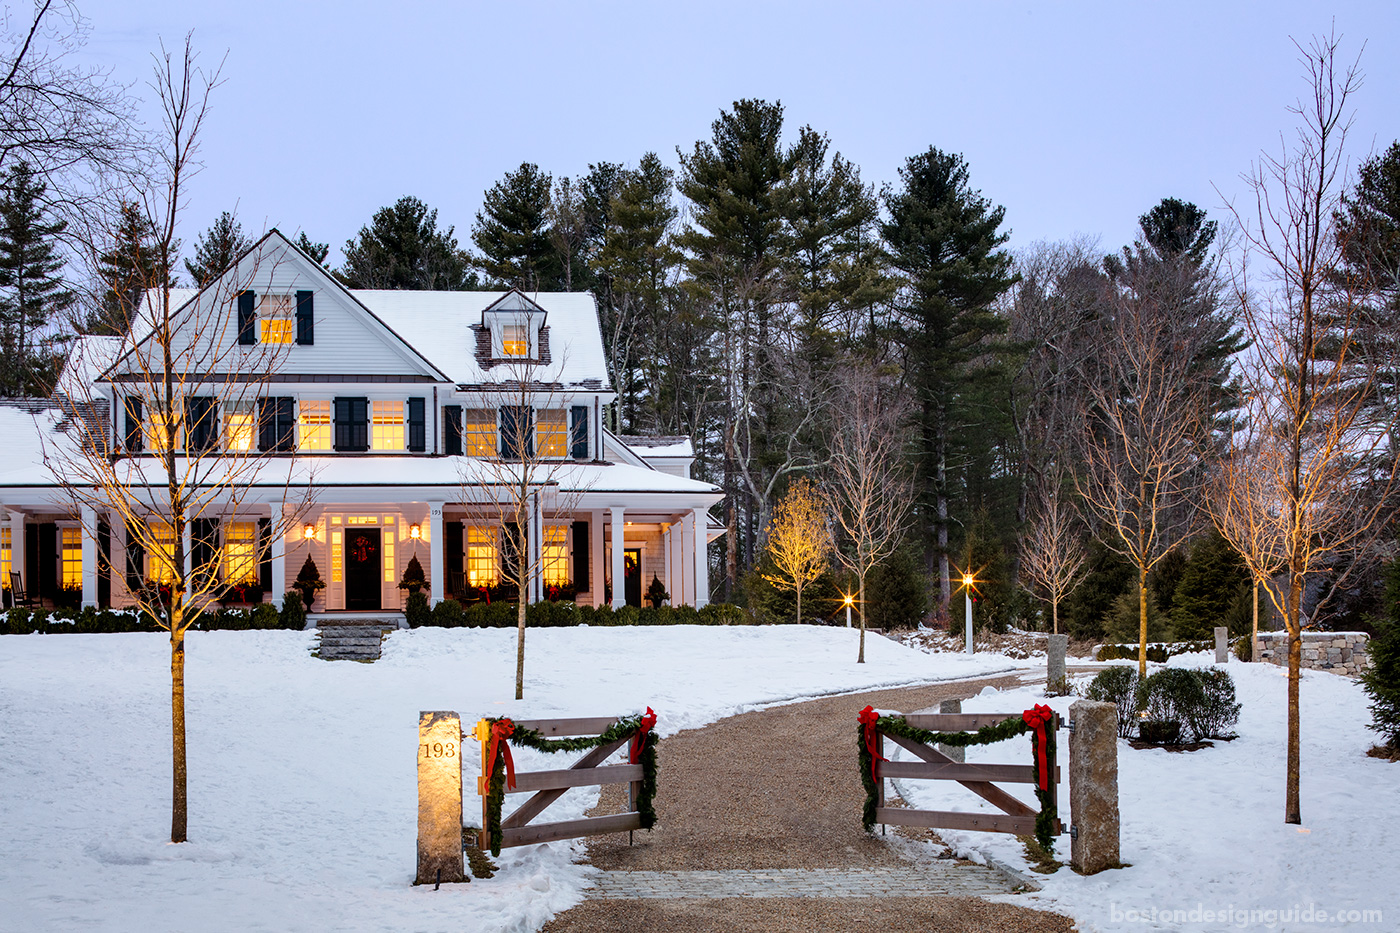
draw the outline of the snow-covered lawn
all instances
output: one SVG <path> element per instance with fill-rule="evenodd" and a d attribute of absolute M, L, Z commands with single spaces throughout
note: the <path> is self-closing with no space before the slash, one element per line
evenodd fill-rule
<path fill-rule="evenodd" d="M 1283 824 L 1286 678 L 1279 667 L 1238 663 L 1232 658 L 1228 666 L 1243 707 L 1236 740 L 1191 753 L 1134 749 L 1119 741 L 1122 859 L 1132 867 L 1082 878 L 1065 866 L 1051 876 L 1038 876 L 1045 892 L 1016 903 L 1041 904 L 1073 916 L 1084 930 L 1396 930 L 1400 921 L 1400 765 L 1364 756 L 1377 737 L 1364 726 L 1369 720 L 1367 696 L 1355 682 L 1333 674 L 1305 671 L 1302 684 L 1301 828 Z M 932 809 L 984 809 L 980 799 L 952 783 L 900 780 L 899 787 L 916 807 Z M 1027 865 L 1014 837 L 951 831 L 943 836 L 959 853 L 977 858 L 990 854 L 1019 868 Z M 1045 700 L 1036 689 L 997 692 L 989 690 L 962 705 L 966 712 L 1018 712 L 1035 703 L 1049 703 L 1067 719 L 1072 697 Z M 1023 738 L 969 750 L 968 761 L 1028 761 L 1029 739 Z M 1203 654 L 1173 658 L 1173 666 L 1205 666 L 1212 659 Z M 1382 911 L 1379 920 L 1358 915 L 1335 920 L 1338 911 Z M 1069 787 L 1061 784 L 1061 815 L 1068 824 Z M 1057 853 L 1068 861 L 1069 837 L 1061 836 Z M 1068 733 L 1060 732 L 1060 750 L 1067 750 Z M 1028 787 L 1017 794 L 1035 804 Z"/>
<path fill-rule="evenodd" d="M 419 710 L 456 709 L 468 724 L 481 715 L 532 717 L 613 715 L 655 708 L 662 734 L 705 724 L 744 709 L 801 697 L 1007 671 L 1021 663 L 994 656 L 927 655 L 872 635 L 865 665 L 855 665 L 855 634 L 841 627 L 544 629 L 529 633 L 526 701 L 514 702 L 514 631 L 421 629 L 393 634 L 377 663 L 325 662 L 310 657 L 311 634 L 279 632 L 194 633 L 188 649 L 190 839 L 185 846 L 168 845 L 170 787 L 168 645 L 158 634 L 0 636 L 0 931 L 86 931 L 528 931 L 577 901 L 591 869 L 573 863 L 576 844 L 505 851 L 496 878 L 440 889 L 410 887 L 415 867 L 417 718 Z M 597 793 L 580 789 L 550 808 L 548 820 L 580 815 Z M 473 758 L 465 759 L 466 814 L 479 816 Z M 524 769 L 565 765 L 527 751 L 516 759 Z"/>

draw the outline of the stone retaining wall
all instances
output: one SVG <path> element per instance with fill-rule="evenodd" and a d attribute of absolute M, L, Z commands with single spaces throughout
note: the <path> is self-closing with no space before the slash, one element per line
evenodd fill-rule
<path fill-rule="evenodd" d="M 1301 667 L 1306 669 L 1325 670 L 1354 677 L 1359 675 L 1367 666 L 1367 634 L 1358 632 L 1303 632 Z M 1259 632 L 1260 660 L 1283 666 L 1287 665 L 1288 647 L 1288 632 Z"/>

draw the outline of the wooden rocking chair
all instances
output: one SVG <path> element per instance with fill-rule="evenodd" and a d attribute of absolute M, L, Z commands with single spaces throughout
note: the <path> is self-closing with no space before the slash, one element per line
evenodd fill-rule
<path fill-rule="evenodd" d="M 9 571 L 9 586 L 11 603 L 12 607 L 21 607 L 34 608 L 34 602 L 32 598 L 27 596 L 23 587 L 21 575 L 18 571 Z"/>

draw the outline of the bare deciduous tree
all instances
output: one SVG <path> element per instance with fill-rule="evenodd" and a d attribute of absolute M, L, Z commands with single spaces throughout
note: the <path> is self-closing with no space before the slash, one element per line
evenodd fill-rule
<path fill-rule="evenodd" d="M 1300 823 L 1300 677 L 1304 579 L 1373 541 L 1391 515 L 1396 462 L 1388 453 L 1395 416 L 1372 403 L 1378 358 L 1355 350 L 1362 321 L 1357 294 L 1341 266 L 1346 243 L 1335 227 L 1346 171 L 1343 147 L 1351 118 L 1348 101 L 1362 80 L 1356 64 L 1339 66 L 1336 34 L 1298 46 L 1309 91 L 1291 110 L 1300 119 L 1296 137 L 1276 155 L 1265 154 L 1246 177 L 1256 197 L 1247 211 L 1235 210 L 1249 256 L 1261 260 L 1265 282 L 1256 283 L 1247 264 L 1238 269 L 1237 285 L 1258 362 L 1248 374 L 1250 437 L 1225 464 L 1214 503 L 1216 521 L 1222 533 L 1241 554 L 1257 582 L 1282 571 L 1282 585 L 1264 588 L 1288 628 L 1288 715 L 1285 823 Z"/>
<path fill-rule="evenodd" d="M 155 280 L 145 283 L 146 297 L 131 328 L 102 349 L 91 343 L 92 358 L 70 360 L 70 369 L 105 371 L 111 396 L 85 377 L 61 384 L 73 425 L 69 444 L 46 443 L 45 462 L 79 508 L 123 521 L 128 542 L 147 556 L 151 575 L 130 588 L 137 606 L 170 635 L 173 784 L 171 841 L 187 840 L 187 786 L 185 704 L 185 638 L 190 626 L 235 574 L 257 570 L 258 542 L 217 540 L 210 528 L 217 520 L 245 514 L 244 505 L 267 500 L 269 488 L 294 509 L 274 510 L 264 535 L 268 542 L 283 535 L 297 521 L 296 490 L 311 479 L 296 475 L 296 460 L 281 453 L 288 445 L 276 426 L 272 445 L 258 442 L 269 413 L 264 396 L 268 377 L 282 362 L 286 344 L 241 345 L 234 310 L 238 293 L 271 276 L 252 259 L 184 307 L 173 307 L 169 271 L 175 259 L 177 217 L 190 176 L 195 172 L 199 136 L 219 70 L 203 71 L 188 36 L 181 55 L 157 55 L 153 86 L 163 110 L 166 141 L 161 150 L 159 188 L 135 193 L 154 230 Z"/>
<path fill-rule="evenodd" d="M 802 592 L 806 585 L 816 580 L 828 568 L 832 546 L 829 517 L 825 501 L 810 479 L 803 478 L 795 482 L 774 509 L 767 530 L 766 550 L 775 569 L 773 573 L 762 572 L 762 578 L 780 589 L 796 591 L 797 623 L 801 624 Z"/>
<path fill-rule="evenodd" d="M 1078 527 L 1079 523 L 1076 508 L 1065 499 L 1064 480 L 1058 475 L 1047 477 L 1040 504 L 1039 513 L 1030 534 L 1024 539 L 1021 554 L 1021 567 L 1030 581 L 1042 590 L 1052 612 L 1052 633 L 1058 634 L 1058 605 L 1081 582 L 1086 550 Z"/>
<path fill-rule="evenodd" d="M 846 539 L 845 546 L 836 550 L 839 561 L 857 576 L 861 614 L 858 663 L 864 663 L 866 612 L 866 578 L 873 568 L 893 554 L 903 536 L 905 520 L 913 504 L 913 487 L 903 459 L 907 405 L 894 386 L 871 367 L 852 363 L 837 375 L 838 401 L 833 410 L 830 466 L 830 499 L 840 527 Z"/>

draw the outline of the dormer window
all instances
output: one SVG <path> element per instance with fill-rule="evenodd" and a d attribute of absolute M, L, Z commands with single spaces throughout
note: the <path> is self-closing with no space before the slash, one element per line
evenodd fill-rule
<path fill-rule="evenodd" d="M 508 324 L 503 326 L 502 337 L 502 355 L 506 357 L 524 357 L 529 356 L 529 336 L 527 326 L 523 324 Z"/>

